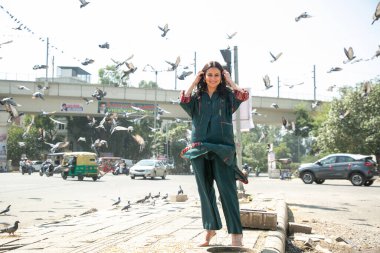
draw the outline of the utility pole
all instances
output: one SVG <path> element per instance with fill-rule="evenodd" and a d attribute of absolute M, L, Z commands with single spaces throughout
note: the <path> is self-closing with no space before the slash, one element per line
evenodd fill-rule
<path fill-rule="evenodd" d="M 45 86 L 49 85 L 48 84 L 48 71 L 49 63 L 48 65 L 49 51 L 49 39 L 47 36 L 46 51 L 46 62 L 45 77 Z"/>
<path fill-rule="evenodd" d="M 313 67 L 313 73 L 314 87 L 314 101 L 316 101 L 316 68 L 314 64 Z"/>
<path fill-rule="evenodd" d="M 196 70 L 197 72 L 196 64 L 197 54 L 198 53 L 194 52 L 194 75 L 198 74 L 197 73 Z"/>
<path fill-rule="evenodd" d="M 277 98 L 281 97 L 280 96 L 280 80 L 278 75 L 277 80 L 277 87 L 278 89 Z"/>

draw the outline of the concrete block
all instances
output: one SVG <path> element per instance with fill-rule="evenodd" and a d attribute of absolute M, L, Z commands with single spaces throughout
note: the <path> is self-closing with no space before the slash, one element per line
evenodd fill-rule
<path fill-rule="evenodd" d="M 240 216 L 242 224 L 243 227 L 248 228 L 262 229 L 275 230 L 277 229 L 277 214 L 273 212 L 260 211 L 251 209 L 241 209 L 240 212 Z"/>
<path fill-rule="evenodd" d="M 299 233 L 310 234 L 311 234 L 312 228 L 311 226 L 303 224 L 291 222 L 288 223 L 289 234 Z"/>
<path fill-rule="evenodd" d="M 170 195 L 169 198 L 170 202 L 184 202 L 188 200 L 188 196 L 184 194 L 180 194 L 182 195 Z"/>

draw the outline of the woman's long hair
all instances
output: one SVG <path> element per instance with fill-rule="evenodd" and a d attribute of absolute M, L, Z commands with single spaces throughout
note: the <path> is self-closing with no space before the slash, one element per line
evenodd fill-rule
<path fill-rule="evenodd" d="M 207 92 L 207 85 L 205 81 L 205 76 L 208 69 L 212 68 L 216 68 L 220 70 L 221 76 L 221 83 L 217 86 L 217 90 L 222 97 L 225 97 L 226 95 L 227 90 L 226 85 L 226 81 L 223 74 L 224 69 L 222 65 L 218 62 L 214 61 L 209 61 L 202 69 L 202 71 L 204 74 L 203 78 L 200 81 L 197 85 L 197 89 L 196 93 L 197 97 L 200 97 L 200 93 L 203 92 Z"/>

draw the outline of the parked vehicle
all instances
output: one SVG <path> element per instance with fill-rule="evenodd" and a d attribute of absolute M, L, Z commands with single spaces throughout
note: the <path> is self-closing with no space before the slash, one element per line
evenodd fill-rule
<path fill-rule="evenodd" d="M 107 173 L 111 172 L 111 173 L 115 174 L 114 173 L 116 169 L 117 163 L 119 163 L 122 158 L 120 157 L 100 157 L 99 159 L 98 157 L 98 162 L 99 168 L 102 172 Z"/>
<path fill-rule="evenodd" d="M 133 166 L 130 169 L 130 175 L 131 179 L 135 179 L 135 177 L 143 177 L 145 180 L 148 176 L 150 179 L 154 179 L 156 177 L 160 177 L 165 180 L 167 174 L 167 170 L 165 165 L 164 165 L 162 161 L 153 159 L 143 159 L 138 162 Z"/>
<path fill-rule="evenodd" d="M 39 172 L 43 163 L 43 161 L 37 160 L 33 160 L 32 162 L 31 160 L 31 165 L 33 168 L 33 172 Z"/>
<path fill-rule="evenodd" d="M 331 154 L 322 158 L 314 163 L 302 164 L 298 169 L 298 174 L 305 184 L 311 184 L 314 182 L 321 185 L 327 179 L 343 179 L 350 180 L 354 186 L 359 186 L 363 185 L 368 186 L 372 185 L 379 175 L 379 171 L 377 170 L 376 163 L 371 156 L 367 155 L 340 153 L 335 154 Z"/>
<path fill-rule="evenodd" d="M 99 173 L 97 161 L 97 154 L 90 152 L 67 152 L 63 154 L 63 159 L 60 167 L 63 167 L 61 174 L 62 178 L 66 180 L 70 175 L 73 179 L 76 175 L 79 181 L 83 181 L 84 177 L 91 177 L 95 182 L 99 177 Z"/>

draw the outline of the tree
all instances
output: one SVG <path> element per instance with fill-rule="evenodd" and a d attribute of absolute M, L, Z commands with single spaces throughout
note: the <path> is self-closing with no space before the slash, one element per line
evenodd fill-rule
<path fill-rule="evenodd" d="M 121 70 L 120 72 L 116 67 L 116 65 L 108 65 L 104 68 L 100 68 L 98 72 L 99 80 L 101 84 L 106 84 L 116 86 L 116 87 L 121 86 L 127 86 L 128 88 L 128 84 L 129 76 L 125 77 L 127 78 L 121 78 L 123 74 Z"/>
<path fill-rule="evenodd" d="M 156 82 L 151 81 L 147 82 L 143 80 L 139 82 L 138 87 L 141 88 L 159 88 Z"/>
<path fill-rule="evenodd" d="M 362 83 L 355 88 L 348 88 L 341 90 L 342 99 L 337 99 L 333 100 L 326 122 L 322 124 L 318 132 L 317 146 L 324 152 L 343 152 L 369 154 L 375 154 L 380 146 L 380 133 L 377 128 L 380 126 L 380 86 L 375 84 L 367 95 L 362 92 Z"/>

